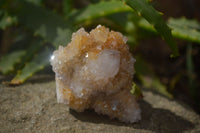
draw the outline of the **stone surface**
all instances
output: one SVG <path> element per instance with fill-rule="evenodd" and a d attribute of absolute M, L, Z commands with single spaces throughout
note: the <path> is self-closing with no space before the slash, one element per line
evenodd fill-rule
<path fill-rule="evenodd" d="M 140 103 L 141 108 L 142 112 L 142 120 L 137 123 L 131 124 L 122 123 L 115 119 L 111 120 L 109 117 L 96 114 L 93 110 L 88 110 L 82 113 L 78 113 L 74 111 L 69 109 L 65 104 L 58 104 L 56 98 L 56 88 L 53 74 L 52 76 L 47 75 L 45 76 L 36 76 L 32 78 L 23 85 L 19 86 L 12 87 L 8 87 L 4 85 L 0 84 L 0 133 L 36 133 L 40 132 L 45 133 L 92 133 L 96 132 L 101 133 L 130 133 L 137 132 L 148 133 L 152 132 L 161 133 L 196 132 L 200 132 L 200 117 L 186 105 L 173 100 L 170 100 L 152 91 L 145 89 L 143 90 L 144 98 Z M 0 81 L 4 80 L 4 78 L 0 76 Z"/>

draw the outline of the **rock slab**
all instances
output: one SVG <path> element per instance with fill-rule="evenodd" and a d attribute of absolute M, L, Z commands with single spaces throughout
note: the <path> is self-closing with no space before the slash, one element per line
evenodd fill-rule
<path fill-rule="evenodd" d="M 111 120 L 109 117 L 96 114 L 93 110 L 88 110 L 82 113 L 78 113 L 70 109 L 64 104 L 58 104 L 56 99 L 55 82 L 53 79 L 53 76 L 46 75 L 44 76 L 36 76 L 23 85 L 20 86 L 10 87 L 0 84 L 0 133 L 41 133 L 39 132 L 46 133 L 92 133 L 96 132 L 101 133 L 131 133 L 135 132 L 148 133 L 153 132 L 158 133 L 162 133 L 195 132 L 193 133 L 200 132 L 200 116 L 197 114 L 185 104 L 169 99 L 154 92 L 146 89 L 143 90 L 144 98 L 139 102 L 142 110 L 142 120 L 137 123 L 132 124 L 128 123 L 122 123 L 115 119 Z M 0 77 L 0 82 L 4 78 Z"/>

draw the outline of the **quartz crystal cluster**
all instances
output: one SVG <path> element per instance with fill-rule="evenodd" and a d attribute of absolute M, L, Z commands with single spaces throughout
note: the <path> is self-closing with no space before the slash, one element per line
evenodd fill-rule
<path fill-rule="evenodd" d="M 94 109 L 96 113 L 107 115 L 111 118 L 116 118 L 124 122 L 135 122 L 141 119 L 140 110 L 136 100 L 135 96 L 130 93 L 132 86 L 132 80 L 134 72 L 134 64 L 135 60 L 132 56 L 126 43 L 128 39 L 119 32 L 111 31 L 107 28 L 103 26 L 99 25 L 89 33 L 82 28 L 75 33 L 73 33 L 71 42 L 65 47 L 61 46 L 53 54 L 51 58 L 51 64 L 56 75 L 56 85 L 57 99 L 59 103 L 65 103 L 71 108 L 79 112 L 81 112 L 87 109 Z"/>

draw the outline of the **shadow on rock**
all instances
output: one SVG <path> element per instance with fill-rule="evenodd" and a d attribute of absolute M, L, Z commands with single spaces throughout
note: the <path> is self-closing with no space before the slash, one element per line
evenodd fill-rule
<path fill-rule="evenodd" d="M 100 124 L 100 123 L 121 126 L 131 127 L 136 129 L 140 129 L 152 131 L 158 133 L 162 132 L 165 133 L 174 133 L 181 132 L 194 128 L 194 125 L 190 122 L 176 115 L 170 111 L 165 109 L 157 108 L 152 108 L 152 106 L 148 103 L 145 101 L 141 101 L 140 104 L 142 111 L 142 120 L 137 123 L 132 124 L 130 123 L 126 123 L 120 122 L 116 119 L 109 119 L 109 117 L 104 115 L 99 115 L 92 110 L 87 110 L 81 113 L 79 113 L 75 111 L 70 109 L 70 113 L 76 118 L 84 122 L 88 122 Z"/>
<path fill-rule="evenodd" d="M 190 122 L 179 116 L 178 116 L 169 110 L 158 108 L 152 108 L 152 107 L 149 103 L 145 101 L 141 101 L 140 106 L 141 106 L 142 114 L 142 119 L 139 123 L 133 124 L 132 128 L 133 127 L 139 129 L 145 129 L 153 131 L 159 133 L 161 132 L 166 133 L 174 133 L 181 132 L 194 128 L 194 125 Z"/>
<path fill-rule="evenodd" d="M 31 84 L 38 83 L 44 83 L 49 82 L 55 80 L 55 75 L 53 74 L 46 75 L 40 74 L 42 75 L 37 75 L 29 79 L 28 78 L 28 82 L 33 83 Z"/>
<path fill-rule="evenodd" d="M 120 125 L 118 126 L 123 125 L 127 125 L 124 123 L 120 122 L 116 119 L 110 119 L 108 116 L 104 115 L 100 115 L 95 112 L 93 111 L 95 110 L 86 110 L 83 112 L 77 112 L 71 109 L 70 110 L 70 114 L 71 114 L 76 118 L 79 120 L 83 121 L 84 122 L 88 122 L 100 124 L 101 123 L 105 124 Z"/>
<path fill-rule="evenodd" d="M 5 76 L 7 77 L 0 75 L 0 85 L 3 81 L 4 82 L 12 80 L 13 77 L 11 76 Z"/>

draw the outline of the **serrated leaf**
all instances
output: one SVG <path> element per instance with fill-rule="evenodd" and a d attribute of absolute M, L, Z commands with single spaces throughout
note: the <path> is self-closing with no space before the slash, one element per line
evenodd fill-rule
<path fill-rule="evenodd" d="M 84 21 L 94 19 L 100 17 L 105 16 L 116 13 L 121 12 L 134 11 L 131 8 L 125 5 L 120 1 L 105 1 L 95 4 L 91 4 L 87 7 L 83 9 L 79 10 L 78 10 L 74 12 L 69 16 L 69 20 L 70 20 L 74 23 L 80 23 Z"/>
<path fill-rule="evenodd" d="M 26 64 L 24 68 L 22 70 L 18 71 L 18 73 L 14 78 L 9 84 L 13 84 L 17 85 L 22 83 L 30 77 L 35 73 L 40 70 L 42 70 L 48 63 L 49 65 L 49 59 L 50 55 L 52 52 L 53 51 L 47 48 L 45 49 L 44 50 L 44 51 L 39 52 L 33 59 L 33 60 L 27 63 Z"/>
<path fill-rule="evenodd" d="M 171 18 L 168 20 L 168 24 L 171 29 L 172 29 L 172 35 L 176 38 L 182 39 L 185 40 L 192 42 L 200 43 L 200 25 L 197 21 L 193 20 L 191 20 L 184 18 Z M 152 32 L 156 32 L 156 31 L 146 20 L 142 19 L 138 22 L 139 27 L 143 28 Z"/>
<path fill-rule="evenodd" d="M 172 33 L 175 37 L 190 41 L 200 43 L 200 25 L 197 21 L 193 20 L 189 20 L 185 18 L 177 18 L 179 19 L 170 18 L 169 21 L 169 26 L 173 29 L 172 32 Z"/>
<path fill-rule="evenodd" d="M 7 9 L 12 14 L 16 15 L 18 18 L 19 23 L 20 23 L 31 29 L 35 32 L 35 35 L 38 35 L 42 37 L 47 41 L 51 43 L 53 43 L 54 46 L 57 47 L 60 45 L 62 45 L 67 44 L 70 40 L 72 32 L 72 28 L 69 23 L 68 23 L 60 16 L 59 16 L 52 12 L 44 8 L 23 0 L 16 0 L 13 2 L 8 2 L 4 9 Z M 66 37 L 64 40 L 60 41 L 56 41 L 54 40 L 58 40 L 60 33 L 59 35 L 59 31 L 61 28 L 62 30 L 66 36 Z M 56 42 L 60 42 L 59 44 Z"/>
<path fill-rule="evenodd" d="M 200 23 L 199 25 L 198 21 L 194 20 L 190 20 L 185 18 L 186 17 L 182 17 L 180 18 L 170 18 L 169 21 L 169 25 L 173 25 L 180 26 L 187 28 L 196 29 L 196 30 L 200 30 Z"/>
<path fill-rule="evenodd" d="M 67 45 L 67 44 L 70 40 L 72 32 L 72 28 L 69 23 L 68 23 L 60 16 L 59 16 L 52 12 L 44 8 L 23 0 L 7 1 L 3 0 L 5 1 L 3 2 L 4 6 L 2 6 L 5 10 L 9 11 L 9 14 L 14 15 L 18 18 L 18 22 L 34 32 L 35 36 L 40 36 L 46 41 L 52 44 L 56 47 L 60 45 Z M 22 70 L 18 71 L 18 73 L 15 77 L 9 84 L 18 84 L 22 83 L 36 72 L 40 70 L 49 64 L 49 57 L 51 50 L 46 50 L 42 52 L 41 52 L 33 58 L 33 60 L 25 64 L 24 68 Z M 27 60 L 26 58 L 24 61 Z M 34 48 L 33 51 L 35 51 Z"/>
<path fill-rule="evenodd" d="M 151 24 L 146 20 L 145 19 L 141 19 L 140 21 L 139 19 L 138 26 L 140 27 L 150 31 L 153 32 L 157 33 L 158 32 L 154 29 L 156 28 L 153 28 Z"/>
<path fill-rule="evenodd" d="M 19 51 L 15 51 L 6 55 L 1 58 L 0 63 L 0 72 L 2 72 L 4 74 L 8 74 L 10 72 L 14 71 L 14 66 L 21 61 L 21 57 L 25 55 L 26 51 L 24 50 L 17 50 Z"/>
<path fill-rule="evenodd" d="M 179 54 L 177 46 L 172 36 L 171 31 L 164 21 L 159 13 L 149 4 L 144 0 L 124 0 L 126 3 L 128 5 L 136 11 L 137 11 L 137 13 L 146 19 L 158 32 L 165 40 L 168 44 L 172 51 L 173 55 L 174 56 L 178 56 Z"/>

